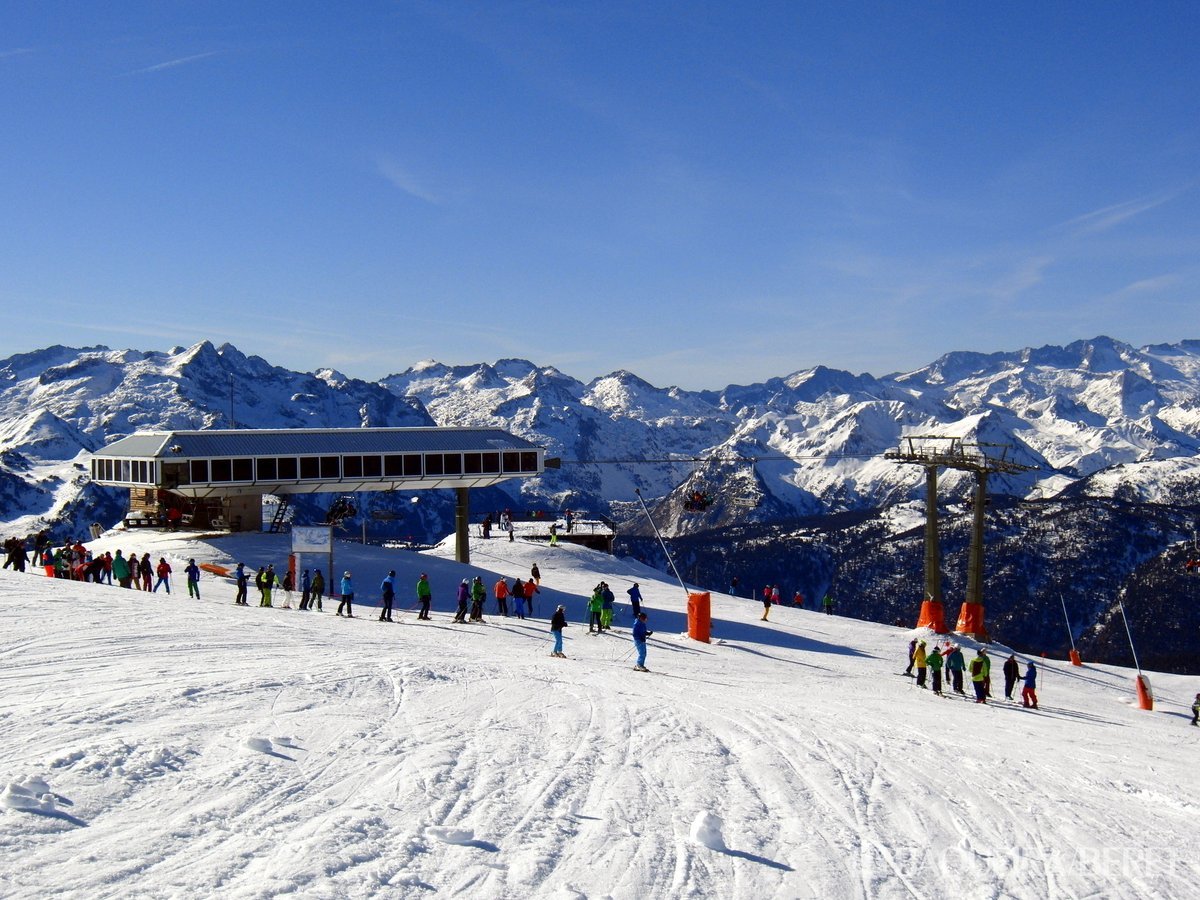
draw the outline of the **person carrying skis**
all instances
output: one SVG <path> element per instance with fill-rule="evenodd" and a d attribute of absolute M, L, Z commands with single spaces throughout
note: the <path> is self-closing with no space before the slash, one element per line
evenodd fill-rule
<path fill-rule="evenodd" d="M 637 653 L 637 663 L 633 666 L 635 670 L 644 672 L 649 671 L 645 665 L 647 650 L 647 638 L 652 635 L 653 631 L 648 630 L 646 624 L 647 616 L 644 612 L 639 614 L 632 629 L 632 637 Z"/>
<path fill-rule="evenodd" d="M 322 601 L 325 588 L 325 580 L 320 569 L 316 569 L 313 576 L 312 583 L 312 596 L 316 603 L 317 610 L 322 612 Z"/>
<path fill-rule="evenodd" d="M 969 669 L 975 695 L 975 702 L 979 704 L 986 704 L 986 691 L 987 663 L 986 656 L 981 647 L 975 657 L 971 660 Z"/>
<path fill-rule="evenodd" d="M 470 588 L 468 579 L 463 578 L 459 586 L 457 592 L 457 607 L 456 612 L 452 620 L 455 623 L 465 624 L 468 605 L 470 598 Z"/>
<path fill-rule="evenodd" d="M 1028 661 L 1026 673 L 1025 671 L 1022 693 L 1022 703 L 1023 707 L 1027 708 L 1038 709 L 1038 704 L 1036 689 L 1036 669 L 1033 661 Z"/>
<path fill-rule="evenodd" d="M 599 633 L 603 630 L 602 625 L 602 620 L 603 598 L 601 587 L 597 585 L 588 603 L 589 619 L 589 633 Z"/>
<path fill-rule="evenodd" d="M 916 669 L 916 685 L 921 688 L 926 688 L 927 664 L 926 642 L 920 639 L 914 652 L 914 665 Z"/>
<path fill-rule="evenodd" d="M 1017 681 L 1020 676 L 1019 665 L 1014 654 L 1010 656 L 1005 662 L 1002 669 L 1005 682 L 1005 696 L 1007 700 L 1014 701 L 1013 692 L 1014 688 Z"/>
<path fill-rule="evenodd" d="M 188 596 L 196 599 L 200 599 L 200 590 L 199 586 L 200 574 L 200 570 L 193 557 L 185 569 Z"/>
<path fill-rule="evenodd" d="M 953 691 L 961 695 L 965 694 L 963 687 L 963 675 L 965 668 L 965 661 L 961 649 L 956 645 L 949 644 L 945 662 L 951 678 Z"/>
<path fill-rule="evenodd" d="M 396 574 L 394 570 L 390 570 L 387 576 L 385 576 L 381 583 L 382 606 L 379 621 L 393 622 L 392 613 L 395 594 L 395 580 Z"/>
<path fill-rule="evenodd" d="M 160 585 L 166 588 L 166 594 L 170 595 L 170 582 L 169 580 L 172 570 L 171 566 L 166 562 L 165 557 L 161 557 L 156 568 L 157 578 L 152 591 L 156 593 Z"/>
<path fill-rule="evenodd" d="M 943 696 L 942 683 L 942 678 L 943 658 L 936 644 L 928 655 L 927 659 L 928 667 L 931 673 L 932 687 L 933 692 L 939 696 Z"/>
<path fill-rule="evenodd" d="M 495 584 L 493 589 L 495 598 L 497 602 L 497 611 L 500 616 L 505 617 L 509 616 L 507 605 L 508 587 L 506 580 L 502 576 Z"/>
<path fill-rule="evenodd" d="M 416 586 L 416 590 L 417 598 L 420 608 L 417 619 L 430 620 L 430 608 L 432 596 L 432 591 L 426 573 L 421 573 Z"/>
<path fill-rule="evenodd" d="M 630 601 L 632 614 L 635 621 L 641 610 L 642 598 L 639 585 L 636 581 L 627 591 Z"/>
<path fill-rule="evenodd" d="M 550 624 L 550 628 L 554 641 L 554 648 L 551 654 L 552 657 L 565 658 L 565 654 L 563 651 L 563 630 L 567 625 L 564 605 L 559 605 L 551 618 Z"/>
<path fill-rule="evenodd" d="M 340 589 L 341 598 L 336 613 L 338 616 L 342 616 L 342 611 L 345 607 L 347 618 L 352 618 L 352 604 L 354 597 L 354 590 L 351 573 L 348 569 L 344 574 L 341 580 Z"/>

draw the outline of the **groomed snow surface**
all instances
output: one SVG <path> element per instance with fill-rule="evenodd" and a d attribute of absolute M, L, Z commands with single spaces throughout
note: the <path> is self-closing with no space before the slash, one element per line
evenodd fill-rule
<path fill-rule="evenodd" d="M 966 897 L 1178 898 L 1200 896 L 1196 751 L 1200 730 L 1188 724 L 1197 679 L 1155 675 L 1156 711 L 1137 710 L 1129 671 L 1040 660 L 1042 710 L 937 698 L 900 676 L 912 631 L 778 607 L 764 624 L 759 603 L 713 594 L 713 644 L 687 640 L 684 591 L 649 568 L 574 547 L 476 540 L 470 567 L 455 563 L 449 544 L 425 554 L 338 544 L 334 570 L 353 570 L 360 601 L 373 599 L 387 569 L 398 571 L 397 624 L 380 623 L 367 603 L 356 603 L 354 620 L 278 608 L 234 607 L 230 582 L 205 574 L 201 600 L 188 599 L 181 574 L 188 558 L 221 565 L 286 565 L 288 536 L 249 535 L 220 538 L 112 532 L 90 546 L 167 556 L 177 575 L 171 596 L 1 572 L 0 599 L 6 614 L 0 661 L 0 895 L 7 897 L 378 897 L 583 898 Z M 485 624 L 451 625 L 448 610 L 461 577 L 526 577 L 535 561 L 543 574 L 536 619 L 499 619 L 489 598 Z M 631 671 L 628 606 L 621 602 L 614 631 L 593 637 L 582 627 L 584 595 L 603 577 L 623 602 L 631 581 L 640 581 L 653 628 L 647 674 Z M 567 660 L 550 658 L 547 616 L 558 602 L 568 606 Z M 424 570 L 434 587 L 434 620 L 416 623 L 412 585 Z"/>

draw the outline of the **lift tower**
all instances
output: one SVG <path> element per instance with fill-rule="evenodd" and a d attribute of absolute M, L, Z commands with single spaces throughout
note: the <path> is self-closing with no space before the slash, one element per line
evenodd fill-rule
<path fill-rule="evenodd" d="M 987 479 L 990 474 L 1014 474 L 1036 468 L 1014 462 L 1006 457 L 1011 449 L 1008 445 L 967 442 L 960 438 L 936 436 L 910 436 L 904 438 L 900 448 L 886 453 L 885 458 L 903 463 L 921 465 L 925 468 L 927 490 L 924 564 L 925 598 L 918 626 L 929 625 L 940 633 L 945 631 L 941 581 L 937 502 L 937 472 L 939 467 L 974 472 L 973 515 L 966 595 L 955 630 L 982 640 L 987 640 L 983 604 L 984 516 L 987 503 Z"/>

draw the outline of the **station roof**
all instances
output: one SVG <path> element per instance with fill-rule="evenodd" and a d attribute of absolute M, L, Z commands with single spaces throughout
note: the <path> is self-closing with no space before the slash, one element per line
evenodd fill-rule
<path fill-rule="evenodd" d="M 194 497 L 482 487 L 513 479 L 541 475 L 545 460 L 543 447 L 498 428 L 413 427 L 405 428 L 376 428 L 170 431 L 134 433 L 92 454 L 92 480 L 100 484 L 135 488 L 154 487 Z"/>
<path fill-rule="evenodd" d="M 122 438 L 94 453 L 93 457 L 131 459 L 175 459 L 243 457 L 252 456 L 369 454 L 377 453 L 468 452 L 541 449 L 531 442 L 498 428 L 434 427 L 390 428 L 291 429 L 269 430 L 247 429 L 141 432 Z"/>

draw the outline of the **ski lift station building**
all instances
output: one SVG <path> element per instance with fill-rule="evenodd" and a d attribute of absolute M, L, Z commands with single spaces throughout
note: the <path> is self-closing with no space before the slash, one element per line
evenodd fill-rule
<path fill-rule="evenodd" d="M 119 439 L 91 456 L 91 478 L 98 484 L 130 489 L 128 524 L 160 525 L 174 520 L 193 528 L 241 528 L 245 522 L 260 527 L 262 496 L 369 491 L 455 489 L 457 495 L 456 526 L 459 561 L 468 561 L 469 489 L 543 474 L 547 464 L 544 448 L 498 428 L 402 427 L 258 430 L 254 429 L 140 432 Z"/>

